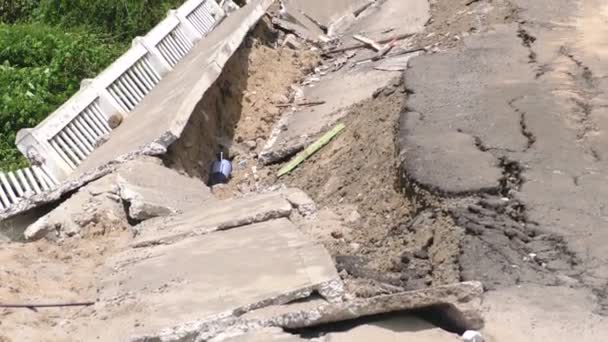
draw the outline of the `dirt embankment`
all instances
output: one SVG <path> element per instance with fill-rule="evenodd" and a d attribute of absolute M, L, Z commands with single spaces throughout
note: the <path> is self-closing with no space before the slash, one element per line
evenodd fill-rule
<path fill-rule="evenodd" d="M 400 288 L 413 289 L 459 281 L 458 269 L 453 257 L 458 255 L 458 237 L 461 231 L 449 224 L 426 227 L 407 225 L 416 213 L 416 206 L 399 189 L 399 153 L 396 140 L 399 120 L 406 96 L 401 79 L 395 79 L 393 84 L 379 93 L 376 97 L 358 104 L 348 109 L 349 114 L 343 121 L 347 128 L 339 137 L 282 181 L 291 186 L 302 188 L 316 200 L 320 207 L 333 211 L 346 229 L 331 231 L 323 242 L 335 258 L 336 262 L 355 294 L 362 296 L 372 295 L 379 291 L 395 291 Z"/>
<path fill-rule="evenodd" d="M 255 28 L 243 44 L 228 62 L 220 77 L 204 96 L 192 115 L 182 136 L 170 149 L 165 161 L 174 169 L 181 170 L 192 176 L 207 180 L 211 161 L 222 151 L 226 157 L 237 160 L 249 155 L 255 155 L 268 137 L 273 125 L 280 117 L 281 109 L 274 104 L 287 102 L 290 94 L 290 86 L 312 70 L 319 60 L 318 54 L 311 51 L 298 51 L 283 47 L 277 46 L 278 32 L 272 28 L 268 20 L 264 19 Z"/>

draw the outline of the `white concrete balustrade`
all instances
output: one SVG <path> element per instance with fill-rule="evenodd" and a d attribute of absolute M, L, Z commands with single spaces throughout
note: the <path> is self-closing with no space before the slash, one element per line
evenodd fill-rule
<path fill-rule="evenodd" d="M 18 202 L 22 198 L 44 192 L 50 190 L 55 187 L 58 183 L 56 179 L 42 168 L 38 166 L 33 166 L 12 172 L 4 173 L 0 172 L 0 210 L 7 209 Z"/>
<path fill-rule="evenodd" d="M 223 6 L 227 3 L 234 7 L 232 1 L 206 0 L 187 0 L 179 9 L 170 11 L 167 17 L 143 37 L 138 37 L 134 40 L 131 48 L 94 79 L 83 81 L 80 90 L 59 108 L 34 128 L 24 129 L 18 133 L 16 144 L 18 148 L 34 166 L 12 173 L 0 174 L 0 209 L 4 209 L 15 203 L 22 197 L 50 189 L 63 180 L 85 160 L 108 135 L 112 131 L 107 121 L 113 115 L 120 114 L 125 118 L 139 105 L 144 98 L 192 49 L 197 41 L 204 38 L 226 15 Z"/>

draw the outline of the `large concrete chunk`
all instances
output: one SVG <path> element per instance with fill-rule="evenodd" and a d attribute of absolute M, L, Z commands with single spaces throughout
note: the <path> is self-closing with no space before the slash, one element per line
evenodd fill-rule
<path fill-rule="evenodd" d="M 309 35 L 317 39 L 324 34 L 323 30 L 314 22 L 309 17 L 304 14 L 299 10 L 293 7 L 288 3 L 283 3 L 285 13 L 284 15 L 285 19 L 301 26 L 306 30 Z"/>
<path fill-rule="evenodd" d="M 479 311 L 483 294 L 483 285 L 478 282 L 465 282 L 450 285 L 367 298 L 358 298 L 340 303 L 327 303 L 320 299 L 307 302 L 296 303 L 285 305 L 268 307 L 245 314 L 242 318 L 266 326 L 277 326 L 290 329 L 296 329 L 349 320 L 381 314 L 441 306 L 447 306 L 452 315 L 451 320 L 459 325 L 477 329 L 481 327 L 483 322 Z"/>
<path fill-rule="evenodd" d="M 165 216 L 195 209 L 203 205 L 216 201 L 207 186 L 199 180 L 184 176 L 163 166 L 160 160 L 153 158 L 140 158 L 121 165 L 116 172 L 106 176 L 83 187 L 56 208 L 36 221 L 25 230 L 25 239 L 30 240 L 40 239 L 50 233 L 57 233 L 59 237 L 99 232 L 100 233 L 112 229 L 126 229 L 129 225 L 125 205 L 128 209 L 129 218 L 140 221 L 160 216 Z"/>
<path fill-rule="evenodd" d="M 154 219 L 143 222 L 135 228 L 139 235 L 133 242 L 134 247 L 143 247 L 151 245 L 168 244 L 188 236 L 206 234 L 218 230 L 222 230 L 277 218 L 286 217 L 291 213 L 292 206 L 279 192 L 266 194 L 249 196 L 238 199 L 211 202 L 197 210 L 174 216 Z"/>
<path fill-rule="evenodd" d="M 321 105 L 296 111 L 287 118 L 284 130 L 280 129 L 273 140 L 272 138 L 261 153 L 260 159 L 263 163 L 268 164 L 276 162 L 292 155 L 314 140 L 314 137 L 348 114 L 348 108 L 362 101 L 372 98 L 374 92 L 381 88 L 388 86 L 400 77 L 401 72 L 391 72 L 374 70 L 372 66 L 364 66 L 348 70 L 344 69 L 326 76 L 313 87 L 304 89 L 304 96 L 307 101 L 323 101 Z"/>
<path fill-rule="evenodd" d="M 350 45 L 356 42 L 352 37 L 353 34 L 364 33 L 371 38 L 376 39 L 383 38 L 421 31 L 430 18 L 430 8 L 429 1 L 425 0 L 386 0 L 377 5 L 371 7 L 361 16 L 342 32 L 336 32 L 344 37 L 344 45 Z M 388 33 L 386 33 L 388 27 L 392 30 Z"/>
<path fill-rule="evenodd" d="M 373 1 L 367 0 L 333 0 L 329 2 L 320 0 L 289 0 L 285 2 L 291 7 L 299 10 L 322 26 L 327 28 L 335 21 L 346 15 L 351 14 Z"/>
<path fill-rule="evenodd" d="M 414 316 L 403 313 L 399 313 L 388 317 L 384 316 L 366 319 L 362 324 L 356 321 L 350 322 L 341 322 L 335 326 L 329 326 L 325 329 L 321 327 L 316 329 L 310 335 L 322 334 L 322 336 L 314 338 L 303 338 L 296 334 L 288 334 L 277 328 L 266 328 L 245 333 L 241 335 L 233 336 L 221 334 L 209 342 L 265 342 L 269 341 L 290 342 L 306 341 L 323 342 L 367 342 L 371 341 L 380 342 L 412 341 L 421 342 L 440 342 L 461 341 L 460 336 L 452 334 Z"/>
<path fill-rule="evenodd" d="M 114 175 L 108 175 L 82 188 L 56 208 L 40 218 L 25 229 L 24 236 L 26 240 L 38 240 L 46 236 L 59 237 L 79 235 L 102 234 L 110 230 L 123 229 L 128 228 L 128 221 L 118 193 Z"/>
<path fill-rule="evenodd" d="M 331 300 L 340 300 L 342 293 L 342 284 L 328 252 L 323 247 L 310 242 L 288 219 L 279 219 L 230 230 L 187 239 L 171 245 L 148 248 L 130 249 L 107 262 L 98 298 L 106 305 L 100 310 L 111 319 L 105 326 L 122 327 L 127 325 L 126 331 L 101 331 L 102 340 L 116 340 L 115 336 L 155 334 L 164 328 L 183 332 L 196 325 L 192 322 L 205 322 L 240 314 L 256 308 L 283 303 L 309 296 L 313 291 L 317 291 Z M 141 324 L 133 328 L 135 321 Z"/>
<path fill-rule="evenodd" d="M 137 160 L 122 165 L 117 171 L 117 181 L 121 198 L 129 204 L 129 215 L 132 219 L 140 221 L 160 216 L 185 212 L 198 208 L 204 204 L 215 200 L 209 189 L 202 181 L 182 175 L 153 161 L 147 160 Z"/>

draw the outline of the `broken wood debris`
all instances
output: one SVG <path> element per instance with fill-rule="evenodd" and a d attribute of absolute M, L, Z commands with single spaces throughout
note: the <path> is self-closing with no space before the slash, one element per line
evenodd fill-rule
<path fill-rule="evenodd" d="M 26 308 L 31 309 L 40 308 L 63 307 L 86 306 L 91 306 L 95 304 L 95 302 L 70 302 L 68 303 L 63 303 L 41 304 L 0 304 L 0 308 Z"/>
<path fill-rule="evenodd" d="M 385 67 L 381 66 L 377 66 L 373 68 L 376 70 L 383 71 L 402 71 L 406 70 L 406 67 L 404 66 L 387 66 Z"/>
<path fill-rule="evenodd" d="M 278 103 L 274 105 L 277 107 L 282 107 L 301 106 L 314 106 L 321 105 L 326 103 L 326 101 L 310 101 L 308 102 L 288 103 Z"/>
<path fill-rule="evenodd" d="M 287 32 L 292 33 L 298 37 L 314 44 L 317 44 L 321 41 L 326 43 L 329 39 L 323 36 L 318 36 L 299 25 L 273 16 L 271 20 L 273 25 L 282 30 Z"/>
<path fill-rule="evenodd" d="M 353 12 L 354 17 L 357 17 L 366 10 L 372 5 L 374 4 L 375 0 L 372 0 L 364 4 L 358 8 L 356 8 Z"/>
<path fill-rule="evenodd" d="M 390 52 L 396 44 L 396 42 L 398 41 L 394 40 L 384 46 L 376 55 L 377 56 L 372 57 L 372 61 L 376 61 L 381 59 L 385 57 L 388 52 Z"/>
<path fill-rule="evenodd" d="M 402 34 L 375 41 L 376 43 L 380 44 L 384 44 L 389 43 L 393 41 L 397 41 L 401 40 L 406 39 L 413 36 L 415 34 L 409 33 L 405 34 Z M 357 49 L 363 48 L 368 46 L 368 44 L 364 43 L 360 44 L 357 44 L 344 47 L 327 51 L 324 53 L 329 54 L 333 54 L 347 51 Z"/>
<path fill-rule="evenodd" d="M 361 35 L 353 35 L 353 38 L 363 43 L 372 48 L 378 52 L 380 52 L 383 48 L 383 46 L 373 40 Z"/>
<path fill-rule="evenodd" d="M 291 160 L 285 167 L 281 168 L 277 174 L 277 177 L 281 177 L 286 174 L 290 173 L 292 171 L 303 162 L 328 143 L 343 130 L 347 127 L 342 123 L 340 123 L 333 128 L 333 129 L 326 133 L 320 138 Z"/>
<path fill-rule="evenodd" d="M 428 51 L 424 48 L 413 48 L 415 49 L 400 50 L 393 53 L 389 55 L 388 53 L 383 57 L 394 57 L 412 53 L 419 52 L 424 52 Z M 354 65 L 358 65 L 375 61 L 377 60 L 374 60 L 375 56 L 374 57 L 361 59 L 354 61 Z"/>

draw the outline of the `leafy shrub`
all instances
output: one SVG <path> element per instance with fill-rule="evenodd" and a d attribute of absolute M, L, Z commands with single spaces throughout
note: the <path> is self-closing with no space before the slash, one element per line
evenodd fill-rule
<path fill-rule="evenodd" d="M 184 0 L 0 0 L 0 170 L 17 168 L 27 164 L 15 146 L 15 136 L 20 129 L 35 126 L 77 91 L 83 78 L 93 78 L 129 47 L 132 39 L 147 32 L 166 16 L 168 10 L 180 6 Z"/>
<path fill-rule="evenodd" d="M 57 108 L 78 90 L 82 79 L 94 77 L 128 48 L 133 38 L 146 33 L 166 16 L 168 9 L 179 7 L 184 0 L 0 0 L 0 170 L 20 167 L 27 164 L 14 145 L 16 134 L 19 129 L 36 125 Z"/>
<path fill-rule="evenodd" d="M 161 20 L 166 16 L 169 9 L 178 7 L 184 0 L 53 0 L 41 0 L 38 15 L 41 20 L 47 23 L 67 27 L 75 27 L 84 26 L 95 32 L 109 34 L 113 40 L 124 41 L 129 41 L 136 36 L 145 34 Z"/>
<path fill-rule="evenodd" d="M 0 23 L 14 23 L 19 21 L 28 20 L 32 17 L 33 12 L 38 5 L 40 0 L 0 0 Z"/>
<path fill-rule="evenodd" d="M 64 32 L 60 29 L 38 24 L 18 24 L 14 25 L 0 25 L 0 79 L 0 168 L 12 168 L 20 166 L 24 163 L 14 145 L 16 133 L 22 128 L 35 126 L 77 91 L 82 79 L 93 77 L 122 53 L 123 46 L 104 43 L 97 36 L 83 32 Z"/>

